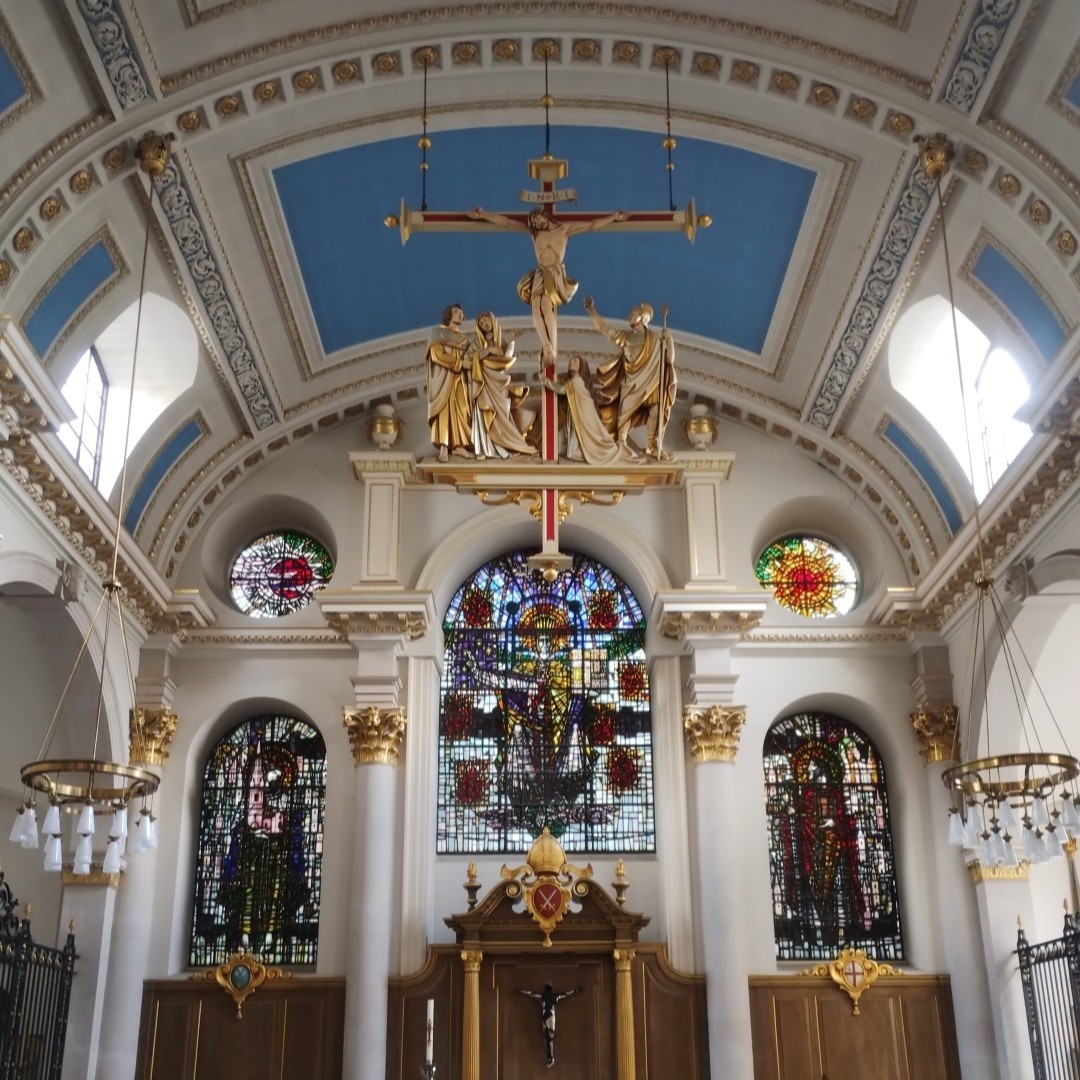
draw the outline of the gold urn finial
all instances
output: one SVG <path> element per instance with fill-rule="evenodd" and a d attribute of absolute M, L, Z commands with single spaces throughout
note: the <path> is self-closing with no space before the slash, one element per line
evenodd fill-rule
<path fill-rule="evenodd" d="M 150 176 L 155 177 L 160 176 L 167 167 L 171 152 L 171 145 L 176 137 L 174 133 L 161 134 L 151 130 L 143 136 L 136 146 L 136 156 L 140 168 Z"/>
<path fill-rule="evenodd" d="M 528 863 L 535 875 L 550 874 L 558 874 L 566 863 L 565 853 L 558 841 L 551 835 L 546 825 L 531 847 L 528 856 Z"/>
<path fill-rule="evenodd" d="M 941 180 L 948 174 L 951 162 L 956 154 L 952 143 L 944 133 L 937 133 L 930 136 L 918 136 L 914 139 L 919 148 L 920 161 L 923 169 L 927 176 L 935 182 Z"/>

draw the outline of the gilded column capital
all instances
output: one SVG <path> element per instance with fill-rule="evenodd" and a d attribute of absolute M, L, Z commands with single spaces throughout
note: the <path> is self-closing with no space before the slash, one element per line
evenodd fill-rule
<path fill-rule="evenodd" d="M 737 751 L 741 730 L 746 721 L 746 706 L 731 706 L 713 705 L 706 709 L 696 706 L 685 706 L 684 711 L 684 728 L 692 754 L 696 762 L 734 762 Z"/>
<path fill-rule="evenodd" d="M 957 737 L 957 723 L 958 711 L 956 705 L 947 705 L 935 710 L 922 703 L 910 717 L 914 731 L 920 745 L 920 753 L 926 765 L 949 761 L 958 761 L 959 745 Z"/>
<path fill-rule="evenodd" d="M 478 973 L 484 956 L 482 950 L 463 950 L 461 953 L 461 959 L 463 960 L 466 973 Z"/>
<path fill-rule="evenodd" d="M 616 972 L 629 972 L 631 969 L 631 965 L 636 955 L 636 950 L 632 949 L 614 949 L 612 955 L 614 960 Z"/>
<path fill-rule="evenodd" d="M 404 710 L 399 707 L 382 709 L 377 706 L 370 706 L 359 709 L 343 708 L 343 725 L 347 730 L 354 758 L 355 764 L 396 764 L 407 720 Z"/>
<path fill-rule="evenodd" d="M 165 707 L 153 708 L 134 707 L 129 712 L 129 760 L 134 764 L 162 766 L 169 755 L 168 749 L 178 725 L 178 716 Z"/>

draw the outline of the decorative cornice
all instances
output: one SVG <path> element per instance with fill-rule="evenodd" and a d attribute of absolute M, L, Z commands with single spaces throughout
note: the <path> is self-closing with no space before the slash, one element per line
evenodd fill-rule
<path fill-rule="evenodd" d="M 684 707 L 683 726 L 692 756 L 697 763 L 718 762 L 735 762 L 741 731 L 746 721 L 746 706 L 725 707 L 720 705 L 714 705 L 706 710 L 693 706 Z"/>
<path fill-rule="evenodd" d="M 86 874 L 77 875 L 71 870 L 66 868 L 62 870 L 61 880 L 64 887 L 105 887 L 118 888 L 121 880 L 121 872 L 116 872 L 107 873 L 99 869 L 92 869 Z"/>
<path fill-rule="evenodd" d="M 956 736 L 958 711 L 955 705 L 945 705 L 936 710 L 930 708 L 924 704 L 920 704 L 915 712 L 909 715 L 920 746 L 920 753 L 926 765 L 950 761 L 958 761 L 959 743 Z"/>
<path fill-rule="evenodd" d="M 939 99 L 942 103 L 966 115 L 970 114 L 1004 41 L 1012 21 L 1020 7 L 1019 0 L 981 0 L 974 12 L 966 34 L 964 43 L 948 76 Z"/>
<path fill-rule="evenodd" d="M 970 879 L 973 884 L 992 881 L 1026 882 L 1030 880 L 1030 864 L 1028 860 L 1021 861 L 1015 868 L 1002 865 L 985 866 L 976 860 L 966 864 Z"/>
<path fill-rule="evenodd" d="M 324 613 L 327 623 L 341 639 L 347 640 L 375 635 L 400 637 L 404 643 L 421 637 L 427 632 L 428 620 L 424 613 L 415 611 L 371 611 L 331 611 Z"/>
<path fill-rule="evenodd" d="M 880 324 L 898 282 L 902 279 L 901 270 L 930 206 L 934 185 L 916 158 L 909 172 L 877 251 L 871 261 L 871 268 L 839 339 L 839 343 L 818 387 L 815 402 L 808 416 L 808 423 L 824 431 L 829 429 L 846 390 Z"/>
<path fill-rule="evenodd" d="M 690 589 L 657 592 L 650 617 L 650 624 L 658 626 L 664 636 L 682 641 L 699 637 L 741 637 L 759 625 L 766 611 L 766 595 L 762 589 L 752 592 L 727 592 L 718 590 Z"/>
<path fill-rule="evenodd" d="M 355 764 L 395 764 L 398 758 L 407 721 L 404 710 L 399 707 L 384 709 L 374 706 L 361 709 L 343 709 L 343 726 L 347 729 Z"/>
<path fill-rule="evenodd" d="M 177 246 L 208 316 L 207 328 L 215 337 L 219 351 L 226 359 L 256 427 L 260 430 L 273 426 L 279 418 L 255 361 L 252 349 L 227 286 L 216 255 L 210 247 L 202 221 L 197 213 L 187 183 L 174 158 L 159 177 L 155 178 L 154 184 Z"/>
<path fill-rule="evenodd" d="M 145 70 L 132 44 L 129 28 L 118 0 L 77 0 L 78 10 L 84 21 L 91 41 L 96 51 L 122 110 L 155 100 Z"/>
<path fill-rule="evenodd" d="M 817 57 L 876 77 L 928 100 L 932 87 L 928 81 L 868 58 L 800 35 L 794 35 L 759 24 L 642 4 L 609 3 L 604 0 L 548 0 L 543 6 L 544 15 L 579 18 L 597 16 L 628 22 L 644 20 L 683 28 L 695 34 L 712 32 L 727 37 L 741 37 L 770 48 L 777 46 Z M 494 3 L 473 3 L 413 10 L 344 21 L 279 37 L 161 78 L 161 92 L 169 95 L 198 80 L 313 45 L 369 39 L 373 33 L 469 19 L 504 19 L 514 16 L 534 17 L 536 10 L 534 0 L 500 0 Z M 386 52 L 385 45 L 375 51 Z"/>
<path fill-rule="evenodd" d="M 178 716 L 166 708 L 149 708 L 135 707 L 129 711 L 129 758 L 132 763 L 156 766 L 162 766 L 169 755 L 168 750 L 178 725 Z"/>

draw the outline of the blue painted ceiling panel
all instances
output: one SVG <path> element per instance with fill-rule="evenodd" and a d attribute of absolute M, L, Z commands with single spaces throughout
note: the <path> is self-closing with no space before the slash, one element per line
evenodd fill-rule
<path fill-rule="evenodd" d="M 528 314 L 516 293 L 517 279 L 534 264 L 531 243 L 525 234 L 417 234 L 402 248 L 398 231 L 381 224 L 386 214 L 397 213 L 402 196 L 415 210 L 420 204 L 419 152 L 412 136 L 335 151 L 277 168 L 273 174 L 288 229 L 324 350 L 328 354 L 375 338 L 436 324 L 447 303 L 461 302 L 468 318 L 489 307 L 502 317 Z M 671 306 L 670 325 L 756 353 L 762 349 L 816 176 L 812 170 L 743 149 L 682 137 L 675 152 L 675 203 L 682 210 L 692 195 L 714 222 L 691 246 L 682 233 L 599 233 L 571 238 L 566 266 L 581 288 L 563 313 L 583 317 L 582 298 L 591 294 L 604 317 L 620 319 L 641 300 Z M 527 175 L 527 161 L 544 153 L 542 127 L 503 127 L 433 134 L 426 204 L 432 210 L 467 210 L 477 205 L 496 211 L 518 211 L 518 191 L 538 186 Z M 578 127 L 556 129 L 551 152 L 569 160 L 569 176 L 557 186 L 577 189 L 583 210 L 664 210 L 669 206 L 662 133 Z"/>
<path fill-rule="evenodd" d="M 54 284 L 24 324 L 26 335 L 40 356 L 45 356 L 61 331 L 82 306 L 117 270 L 113 257 L 102 242 L 94 244 L 76 260 Z"/>
<path fill-rule="evenodd" d="M 0 114 L 5 112 L 26 95 L 27 91 L 7 51 L 0 45 Z"/>
<path fill-rule="evenodd" d="M 1051 360 L 1066 337 L 1065 332 L 1051 308 L 1023 273 L 1001 252 L 988 244 L 980 254 L 972 269 L 973 275 L 1001 300 L 1032 339 L 1045 360 Z"/>

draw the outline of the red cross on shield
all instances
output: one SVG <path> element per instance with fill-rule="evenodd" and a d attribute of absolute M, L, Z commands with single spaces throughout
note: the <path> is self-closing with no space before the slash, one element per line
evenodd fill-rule
<path fill-rule="evenodd" d="M 863 965 L 857 961 L 851 960 L 844 966 L 843 973 L 845 982 L 854 988 L 858 988 L 865 977 L 865 969 Z"/>

